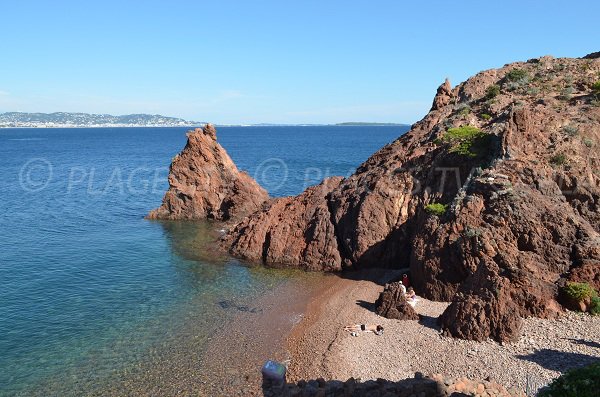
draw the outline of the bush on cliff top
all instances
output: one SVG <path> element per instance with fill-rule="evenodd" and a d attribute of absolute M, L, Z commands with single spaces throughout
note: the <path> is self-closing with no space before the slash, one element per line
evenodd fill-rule
<path fill-rule="evenodd" d="M 538 397 L 597 397 L 600 389 L 600 362 L 596 362 L 588 366 L 570 370 L 556 379 L 544 390 L 538 393 Z"/>
<path fill-rule="evenodd" d="M 588 298 L 592 298 L 597 296 L 596 291 L 587 283 L 583 283 L 569 282 L 563 289 L 564 294 L 570 298 L 578 301 L 582 301 Z"/>
<path fill-rule="evenodd" d="M 447 203 L 446 205 L 439 203 L 432 203 L 425 206 L 425 208 L 426 212 L 433 215 L 440 216 L 444 215 L 446 212 L 448 207 Z"/>
<path fill-rule="evenodd" d="M 524 69 L 516 68 L 511 70 L 506 74 L 506 78 L 508 81 L 517 82 L 521 82 L 528 79 L 528 74 Z"/>
<path fill-rule="evenodd" d="M 490 135 L 472 126 L 463 126 L 456 128 L 450 128 L 441 139 L 441 142 L 450 144 L 451 146 L 449 153 L 455 153 L 468 157 L 475 157 L 486 154 L 489 148 L 490 139 Z"/>

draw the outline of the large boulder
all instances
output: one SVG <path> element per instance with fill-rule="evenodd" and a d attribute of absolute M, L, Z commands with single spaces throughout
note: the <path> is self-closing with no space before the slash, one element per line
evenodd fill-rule
<path fill-rule="evenodd" d="M 392 282 L 394 283 L 387 284 L 375 303 L 376 309 L 376 313 L 382 316 L 390 319 L 407 320 L 418 320 L 419 316 L 411 305 L 407 301 L 403 286 L 401 282 Z"/>
<path fill-rule="evenodd" d="M 171 164 L 168 180 L 169 188 L 165 195 L 161 206 L 148 214 L 147 219 L 183 219 L 192 220 L 209 219 L 222 221 L 233 220 L 239 220 L 245 216 L 259 209 L 268 198 L 267 192 L 251 177 L 245 172 L 239 171 L 227 153 L 217 141 L 215 127 L 208 123 L 203 129 L 198 128 L 187 133 L 188 141 L 181 153 L 175 156 Z"/>
<path fill-rule="evenodd" d="M 518 339 L 522 325 L 522 320 L 519 314 L 519 308 L 511 296 L 511 283 L 507 278 L 500 276 L 498 267 L 493 264 L 483 264 L 466 284 L 464 290 L 455 299 L 440 317 L 440 322 L 445 335 L 471 340 L 482 341 L 492 338 L 500 342 L 512 342 Z"/>

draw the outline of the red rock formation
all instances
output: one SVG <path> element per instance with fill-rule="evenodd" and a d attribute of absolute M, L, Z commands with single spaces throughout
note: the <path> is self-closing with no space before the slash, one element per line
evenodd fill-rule
<path fill-rule="evenodd" d="M 453 89 L 447 81 L 439 88 L 430 113 L 412 127 L 411 131 L 373 155 L 346 180 L 331 180 L 296 197 L 276 200 L 265 211 L 256 213 L 232 230 L 224 240 L 233 254 L 258 262 L 327 270 L 355 267 L 411 267 L 412 281 L 418 293 L 432 299 L 455 300 L 441 319 L 447 333 L 470 339 L 495 338 L 499 340 L 513 340 L 518 329 L 518 316 L 530 315 L 552 317 L 560 311 L 556 298 L 558 283 L 565 278 L 596 283 L 600 272 L 600 107 L 596 106 L 590 90 L 600 71 L 600 59 L 557 59 L 543 57 L 529 62 L 507 65 L 500 69 L 482 72 Z M 473 156 L 461 155 L 455 144 L 442 139 L 450 127 L 474 126 L 488 135 L 472 143 Z M 446 214 L 439 216 L 428 214 L 424 207 L 431 203 L 448 204 Z M 485 91 L 492 85 L 499 85 L 500 94 L 490 99 Z M 513 69 L 522 69 L 527 76 L 521 78 L 507 75 Z M 568 85 L 569 95 L 563 92 Z"/>
<path fill-rule="evenodd" d="M 520 308 L 511 295 L 515 287 L 508 278 L 500 275 L 501 271 L 495 262 L 480 265 L 476 272 L 464 283 L 463 290 L 454 300 L 440 318 L 443 331 L 446 335 L 479 341 L 483 341 L 491 338 L 501 341 L 517 341 L 523 323 L 519 314 Z"/>
<path fill-rule="evenodd" d="M 431 111 L 437 110 L 449 104 L 453 98 L 452 89 L 450 82 L 447 78 L 444 83 L 438 87 L 436 95 L 432 106 Z"/>
<path fill-rule="evenodd" d="M 400 282 L 395 282 L 386 285 L 383 291 L 375 303 L 376 309 L 376 313 L 386 318 L 404 320 L 418 320 L 419 316 L 412 307 L 408 303 L 405 295 L 401 287 L 402 283 Z"/>
<path fill-rule="evenodd" d="M 324 180 L 321 184 L 309 188 L 299 196 L 273 199 L 264 210 L 255 213 L 238 224 L 226 238 L 228 244 L 232 246 L 231 253 L 243 259 L 272 266 L 299 267 L 309 270 L 323 270 L 330 271 L 341 270 L 341 261 L 334 228 L 328 207 L 326 198 L 330 191 L 339 185 L 342 178 L 337 177 Z"/>
<path fill-rule="evenodd" d="M 169 180 L 169 188 L 164 197 L 162 205 L 148 214 L 147 219 L 207 219 L 222 220 L 239 219 L 259 209 L 268 198 L 267 192 L 262 188 L 246 172 L 240 172 L 226 152 L 217 142 L 215 128 L 209 124 L 202 129 L 198 128 L 187 133 L 188 141 L 183 151 L 174 158 L 170 167 Z"/>

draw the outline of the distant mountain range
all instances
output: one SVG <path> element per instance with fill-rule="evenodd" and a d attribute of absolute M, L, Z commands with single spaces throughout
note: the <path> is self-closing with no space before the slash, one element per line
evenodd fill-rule
<path fill-rule="evenodd" d="M 9 112 L 0 114 L 0 128 L 31 127 L 41 128 L 64 127 L 167 127 L 190 126 L 197 126 L 206 124 L 202 122 L 183 120 L 185 119 L 164 116 L 160 115 L 138 114 L 133 114 L 117 116 L 105 114 L 71 113 L 62 112 L 50 113 L 34 113 Z"/>
<path fill-rule="evenodd" d="M 394 123 L 372 122 L 345 122 L 341 123 L 338 123 L 334 125 L 341 126 L 411 126 L 408 124 Z"/>
<path fill-rule="evenodd" d="M 205 122 L 192 121 L 159 115 L 141 114 L 133 114 L 117 116 L 105 114 L 71 113 L 66 112 L 42 113 L 6 112 L 0 114 L 0 128 L 20 128 L 24 127 L 33 128 L 106 127 L 180 127 L 203 126 Z M 332 125 L 339 126 L 409 126 L 406 124 L 367 122 L 345 122 Z M 246 124 L 242 126 L 315 126 L 332 124 L 275 124 L 262 123 L 258 124 Z"/>

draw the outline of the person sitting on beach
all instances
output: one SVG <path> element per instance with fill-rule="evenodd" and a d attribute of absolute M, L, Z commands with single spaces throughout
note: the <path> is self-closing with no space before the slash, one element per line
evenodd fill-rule
<path fill-rule="evenodd" d="M 400 287 L 402 295 L 406 296 L 407 290 L 406 286 L 404 284 L 400 284 Z"/>
<path fill-rule="evenodd" d="M 377 335 L 382 335 L 384 331 L 384 330 L 383 326 L 379 325 L 372 325 L 358 324 L 354 324 L 356 325 L 352 325 L 344 327 L 344 330 L 350 332 L 352 336 L 358 336 L 358 332 L 371 332 Z"/>
<path fill-rule="evenodd" d="M 409 287 L 405 295 L 407 303 L 413 307 L 414 308 L 415 307 L 418 300 L 418 299 L 414 290 L 412 287 Z"/>

